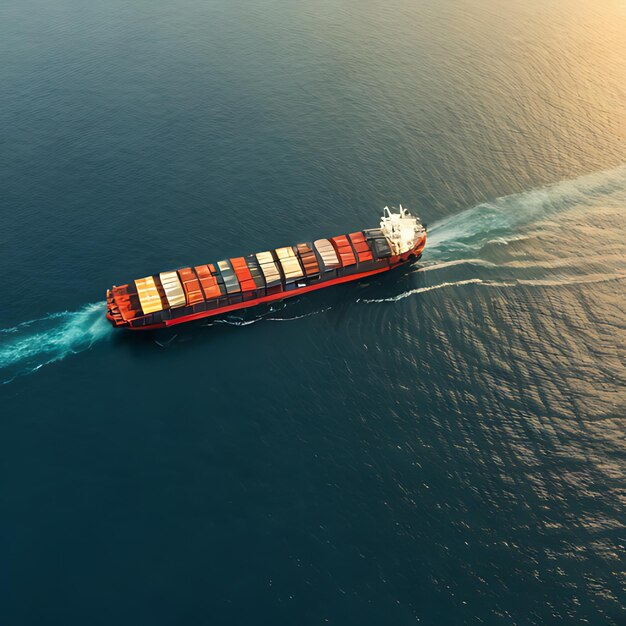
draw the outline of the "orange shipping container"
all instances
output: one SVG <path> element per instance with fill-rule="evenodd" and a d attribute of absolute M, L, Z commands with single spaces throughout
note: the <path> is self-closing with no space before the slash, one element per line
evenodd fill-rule
<path fill-rule="evenodd" d="M 184 289 L 187 302 L 188 305 L 193 305 L 204 301 L 204 297 L 202 294 L 200 283 L 194 272 L 191 268 L 185 268 L 178 271 Z"/>
<path fill-rule="evenodd" d="M 256 286 L 246 262 L 242 256 L 238 258 L 230 259 L 231 264 L 243 291 L 250 291 L 256 289 Z"/>
<path fill-rule="evenodd" d="M 221 295 L 221 291 L 213 274 L 210 268 L 215 268 L 211 265 L 201 265 L 194 268 L 199 279 L 202 289 L 207 300 L 216 298 Z"/>
<path fill-rule="evenodd" d="M 356 259 L 346 235 L 342 235 L 332 238 L 331 240 L 341 260 L 342 266 L 346 267 L 356 263 Z"/>

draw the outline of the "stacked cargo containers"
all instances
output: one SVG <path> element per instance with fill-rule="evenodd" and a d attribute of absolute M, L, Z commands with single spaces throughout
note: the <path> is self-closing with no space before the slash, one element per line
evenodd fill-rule
<path fill-rule="evenodd" d="M 243 300 L 250 300 L 257 297 L 256 286 L 246 262 L 243 257 L 229 259 L 240 285 L 243 297 Z"/>
<path fill-rule="evenodd" d="M 113 287 L 111 291 L 112 298 L 115 302 L 117 309 L 117 314 L 124 320 L 131 320 L 139 315 L 142 315 L 142 305 L 136 289 L 136 285 L 126 285 L 118 287 Z M 160 306 L 163 306 L 162 301 Z"/>
<path fill-rule="evenodd" d="M 316 240 L 314 244 L 302 243 L 294 247 L 285 247 L 248 256 L 219 261 L 217 265 L 209 264 L 168 272 L 136 280 L 134 286 L 114 287 L 112 292 L 117 308 L 116 314 L 125 320 L 130 320 L 133 326 L 142 326 L 251 300 L 343 275 L 347 268 L 348 274 L 376 269 L 386 264 L 392 253 L 389 244 L 379 228 L 331 238 Z"/>
<path fill-rule="evenodd" d="M 255 254 L 266 283 L 268 295 L 279 293 L 282 289 L 282 283 L 280 273 L 272 255 L 271 252 L 266 251 Z"/>
<path fill-rule="evenodd" d="M 220 288 L 216 278 L 217 273 L 213 264 L 201 265 L 194 268 L 199 280 L 207 302 L 207 308 L 216 308 L 218 305 L 218 300 L 224 292 Z"/>
<path fill-rule="evenodd" d="M 180 280 L 176 271 L 161 272 L 159 275 L 165 294 L 168 303 L 170 308 L 177 308 L 185 305 L 186 301 L 185 294 Z"/>
<path fill-rule="evenodd" d="M 295 288 L 297 280 L 303 278 L 304 274 L 302 268 L 293 248 L 289 247 L 275 249 L 275 253 L 281 266 L 285 280 L 285 287 L 287 291 Z"/>
<path fill-rule="evenodd" d="M 356 259 L 350 243 L 345 235 L 335 237 L 331 238 L 331 241 L 336 250 L 341 263 L 342 267 L 346 268 L 356 264 Z"/>
<path fill-rule="evenodd" d="M 336 271 L 341 265 L 338 256 L 332 244 L 326 239 L 319 239 L 314 242 L 314 246 L 318 253 L 322 262 L 324 273 L 332 272 L 336 275 Z"/>
<path fill-rule="evenodd" d="M 313 251 L 310 244 L 306 243 L 300 243 L 295 247 L 305 274 L 309 280 L 319 277 L 320 270 L 316 255 Z"/>
<path fill-rule="evenodd" d="M 371 229 L 363 231 L 366 239 L 374 255 L 375 259 L 385 259 L 392 256 L 392 252 L 389 243 L 380 228 L 376 229 Z"/>
<path fill-rule="evenodd" d="M 373 259 L 372 251 L 367 243 L 366 239 L 362 232 L 349 233 L 349 238 L 357 254 L 358 258 L 359 264 L 364 263 L 368 261 L 372 261 Z"/>
<path fill-rule="evenodd" d="M 204 302 L 205 299 L 202 293 L 200 283 L 194 271 L 190 268 L 184 268 L 177 271 L 181 280 L 186 297 L 187 305 L 192 306 L 197 305 Z"/>
<path fill-rule="evenodd" d="M 256 287 L 257 293 L 259 297 L 266 295 L 266 285 L 264 277 L 257 259 L 255 255 L 249 255 L 246 259 L 246 263 Z"/>
<path fill-rule="evenodd" d="M 225 285 L 229 303 L 237 303 L 242 301 L 241 287 L 233 268 L 227 260 L 222 260 L 217 263 L 220 272 Z"/>
<path fill-rule="evenodd" d="M 141 308 L 144 315 L 163 310 L 164 306 L 160 296 L 153 276 L 143 278 L 134 280 Z M 124 304 L 126 300 L 122 297 L 122 294 L 116 295 L 116 301 L 119 305 Z M 127 302 L 130 304 L 130 297 L 128 293 L 124 294 L 128 296 Z M 124 316 L 124 311 L 122 306 L 120 306 L 120 311 Z"/>

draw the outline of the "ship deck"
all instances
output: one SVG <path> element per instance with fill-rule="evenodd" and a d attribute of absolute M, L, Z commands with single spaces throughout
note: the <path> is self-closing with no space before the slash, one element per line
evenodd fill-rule
<path fill-rule="evenodd" d="M 420 256 L 426 242 L 426 232 L 415 242 L 414 247 L 401 255 L 393 255 L 390 245 L 379 229 L 372 229 L 339 236 L 229 259 L 198 266 L 184 268 L 138 279 L 126 285 L 112 287 L 107 293 L 107 317 L 113 326 L 137 330 L 156 329 L 243 309 L 287 298 L 384 272 Z"/>

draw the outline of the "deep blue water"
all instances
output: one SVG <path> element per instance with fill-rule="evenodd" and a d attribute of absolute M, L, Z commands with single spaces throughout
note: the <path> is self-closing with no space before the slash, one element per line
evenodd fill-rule
<path fill-rule="evenodd" d="M 619 2 L 530 1 L 513 7 L 493 0 L 358 2 L 354 0 L 205 0 L 106 2 L 7 0 L 0 4 L 0 534 L 0 624 L 168 624 L 619 624 L 625 621 L 626 368 L 624 364 L 626 188 L 624 10 Z M 110 330 L 104 319 L 104 290 L 139 276 L 376 225 L 382 206 L 402 202 L 429 223 L 429 243 L 421 263 L 360 284 L 341 286 L 264 309 L 165 332 L 133 336 Z"/>

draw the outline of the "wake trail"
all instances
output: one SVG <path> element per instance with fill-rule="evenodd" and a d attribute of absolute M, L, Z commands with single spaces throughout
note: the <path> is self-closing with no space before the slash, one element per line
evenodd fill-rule
<path fill-rule="evenodd" d="M 249 320 L 244 320 L 244 319 L 232 316 L 224 319 L 218 319 L 203 326 L 210 326 L 218 324 L 223 324 L 242 327 L 258 323 L 259 322 L 283 322 L 299 320 L 326 312 L 333 307 L 327 307 L 322 309 L 311 311 L 305 314 L 288 317 L 269 317 L 272 313 L 272 311 Z M 287 308 L 283 307 L 280 310 Z"/>
<path fill-rule="evenodd" d="M 95 343 L 110 335 L 112 330 L 105 317 L 106 306 L 104 302 L 88 304 L 75 311 L 58 312 L 33 320 L 21 323 L 14 327 L 0 330 L 0 375 L 4 384 L 10 382 L 17 376 L 34 372 L 46 365 L 62 360 L 67 356 L 87 350 Z"/>
<path fill-rule="evenodd" d="M 623 192 L 626 187 L 626 165 L 591 174 L 572 180 L 564 181 L 533 190 L 507 196 L 477 205 L 460 213 L 448 217 L 433 224 L 429 230 L 428 241 L 424 254 L 424 260 L 458 260 L 474 256 L 490 243 L 506 243 L 525 238 L 519 232 L 521 228 L 572 208 L 587 205 L 618 192 Z"/>
<path fill-rule="evenodd" d="M 485 283 L 482 279 L 477 278 L 451 282 L 446 282 L 428 286 L 412 289 L 391 297 L 375 299 L 359 299 L 356 301 L 370 304 L 392 302 L 397 302 L 410 296 L 448 287 L 453 287 L 474 284 L 481 284 Z"/>
<path fill-rule="evenodd" d="M 481 250 L 491 242 L 508 243 L 524 237 L 519 233 L 523 227 L 575 206 L 584 206 L 626 189 L 626 165 L 525 192 L 507 196 L 483 203 L 439 221 L 431 226 L 424 259 L 427 265 L 421 271 L 463 263 L 488 266 L 490 262 L 480 259 Z M 90 303 L 75 311 L 51 313 L 41 318 L 21 323 L 13 327 L 0 330 L 0 380 L 5 384 L 19 375 L 34 372 L 47 365 L 61 360 L 70 355 L 85 351 L 112 334 L 112 330 L 105 318 L 105 303 Z M 472 284 L 490 286 L 497 284 L 478 278 L 452 283 L 441 283 L 411 290 L 390 298 L 370 301 L 375 302 L 395 301 L 423 292 L 455 286 Z M 247 325 L 258 320 L 239 320 L 235 325 Z M 291 321 L 291 318 L 269 318 L 273 321 Z M 299 319 L 308 315 L 292 318 Z"/>
<path fill-rule="evenodd" d="M 390 297 L 375 299 L 360 299 L 356 301 L 370 304 L 391 303 L 400 301 L 411 296 L 440 289 L 470 285 L 477 285 L 482 287 L 501 288 L 526 287 L 558 287 L 618 282 L 626 280 L 626 274 L 618 274 L 610 276 L 596 275 L 581 278 L 549 279 L 524 279 L 498 280 L 485 280 L 477 278 L 441 283 L 412 289 Z"/>

